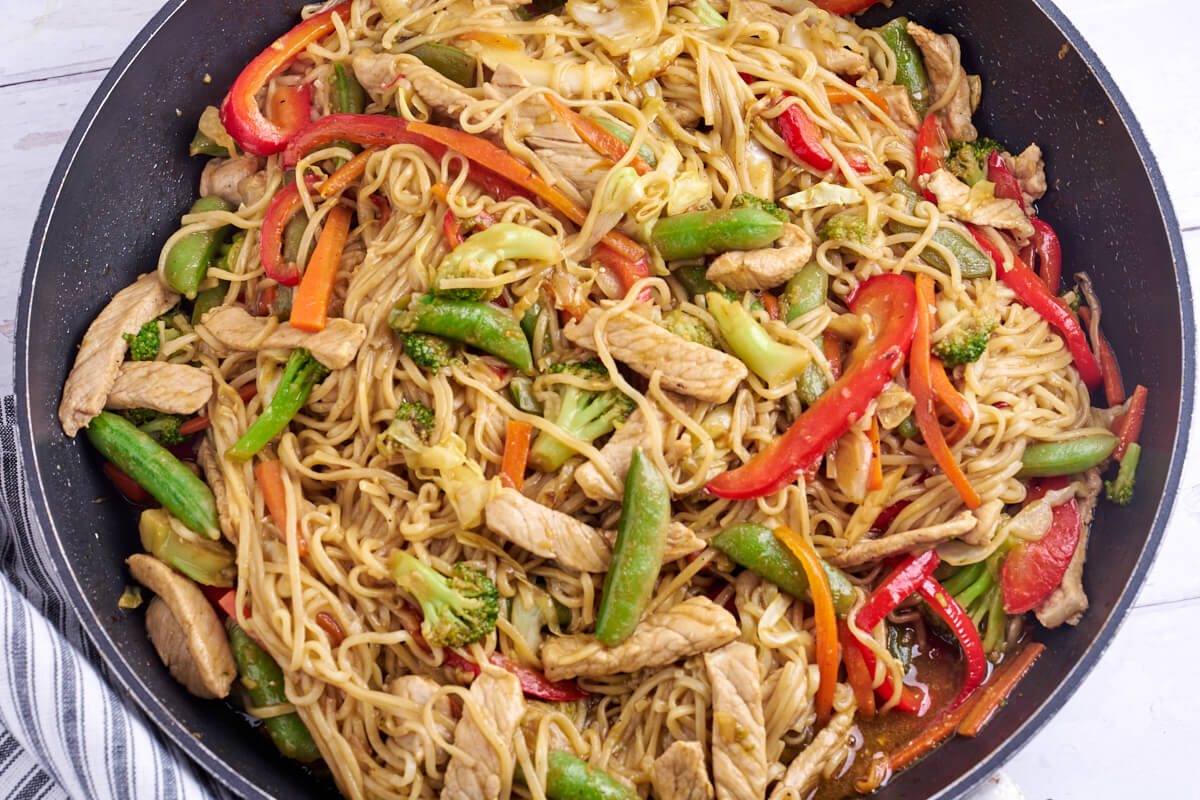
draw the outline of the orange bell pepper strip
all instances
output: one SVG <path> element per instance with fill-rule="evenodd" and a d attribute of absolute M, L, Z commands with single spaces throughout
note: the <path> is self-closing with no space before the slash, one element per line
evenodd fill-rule
<path fill-rule="evenodd" d="M 966 435 L 974 421 L 975 416 L 973 408 L 952 384 L 940 359 L 931 356 L 930 361 L 930 372 L 933 392 L 935 397 L 955 418 L 955 429 L 950 433 L 949 440 L 950 444 L 956 442 Z"/>
<path fill-rule="evenodd" d="M 880 489 L 883 483 L 880 437 L 878 418 L 873 416 L 871 420 L 871 424 L 867 431 L 867 437 L 871 447 L 871 456 L 869 466 L 869 474 L 867 488 L 872 491 Z"/>
<path fill-rule="evenodd" d="M 254 469 L 255 478 L 263 495 L 268 512 L 287 541 L 286 520 L 286 489 L 284 484 L 281 463 L 276 460 L 258 462 Z M 297 550 L 300 557 L 306 557 L 308 553 L 307 539 L 300 530 L 298 524 L 293 527 L 296 536 Z"/>
<path fill-rule="evenodd" d="M 312 332 L 322 331 L 327 323 L 328 307 L 342 254 L 349 232 L 352 212 L 344 206 L 339 205 L 332 208 L 326 218 L 323 229 L 294 297 L 290 317 L 290 324 L 297 329 Z"/>
<path fill-rule="evenodd" d="M 825 89 L 827 98 L 831 104 L 847 104 L 859 101 L 859 97 L 843 89 L 826 85 Z M 880 94 L 872 90 L 859 88 L 859 90 L 868 100 L 885 114 L 889 113 L 890 107 L 886 99 Z"/>
<path fill-rule="evenodd" d="M 507 423 L 505 442 L 500 473 L 501 481 L 505 486 L 520 491 L 522 487 L 528 458 L 532 433 L 532 426 L 528 423 L 510 418 Z"/>
<path fill-rule="evenodd" d="M 815 700 L 818 724 L 823 724 L 830 719 L 840 659 L 837 619 L 827 576 L 817 554 L 807 539 L 789 528 L 782 526 L 775 529 L 775 535 L 800 562 L 807 577 L 814 609 L 816 642 L 816 657 L 820 678 Z"/>
<path fill-rule="evenodd" d="M 914 410 L 918 426 L 934 459 L 970 509 L 979 507 L 981 500 L 958 465 L 944 438 L 934 407 L 935 394 L 933 383 L 930 344 L 931 323 L 929 311 L 933 296 L 933 282 L 929 275 L 916 275 L 917 309 L 917 323 L 909 360 L 909 390 L 917 401 Z"/>
<path fill-rule="evenodd" d="M 554 93 L 543 94 L 544 99 L 577 134 L 598 153 L 615 162 L 625 156 L 629 147 L 610 132 L 590 119 L 569 108 Z M 641 176 L 651 171 L 651 167 L 635 153 L 628 164 Z"/>
<path fill-rule="evenodd" d="M 363 175 L 370 158 L 379 148 L 368 148 L 363 150 L 335 171 L 319 188 L 321 198 L 329 198 L 341 192 L 355 180 Z"/>

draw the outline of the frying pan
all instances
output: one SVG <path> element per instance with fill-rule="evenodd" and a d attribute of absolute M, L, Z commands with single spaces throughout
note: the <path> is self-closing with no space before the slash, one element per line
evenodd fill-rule
<path fill-rule="evenodd" d="M 243 65 L 297 20 L 299 0 L 171 0 L 136 37 L 96 92 L 63 150 L 40 210 L 22 279 L 17 342 L 17 377 L 23 454 L 43 547 L 57 566 L 70 601 L 117 681 L 180 748 L 236 791 L 254 798 L 286 798 L 336 792 L 277 755 L 268 740 L 220 705 L 191 697 L 162 667 L 147 638 L 141 614 L 121 613 L 115 603 L 128 579 L 122 560 L 139 547 L 133 512 L 116 500 L 92 449 L 63 435 L 55 414 L 63 383 L 84 330 L 110 297 L 138 274 L 154 269 L 159 249 L 193 199 L 202 165 L 185 151 L 202 108 L 218 102 Z M 1104 505 L 1094 527 L 1085 584 L 1092 606 L 1079 625 L 1037 634 L 1049 649 L 980 738 L 954 741 L 892 781 L 881 798 L 957 797 L 1008 759 L 1064 704 L 1109 644 L 1152 563 L 1177 489 L 1192 406 L 1194 335 L 1190 291 L 1178 227 L 1159 171 L 1132 112 L 1087 44 L 1057 9 L 1045 0 L 1010 0 L 1000 3 L 899 0 L 893 9 L 872 9 L 864 24 L 876 24 L 899 13 L 961 38 L 967 71 L 983 74 L 985 93 L 978 121 L 982 131 L 1016 149 L 1036 140 L 1045 150 L 1051 189 L 1038 208 L 1062 239 L 1068 273 L 1086 268 L 1096 278 L 1113 344 L 1128 383 L 1148 385 L 1153 406 L 1142 431 L 1143 452 L 1136 503 L 1126 508 Z"/>

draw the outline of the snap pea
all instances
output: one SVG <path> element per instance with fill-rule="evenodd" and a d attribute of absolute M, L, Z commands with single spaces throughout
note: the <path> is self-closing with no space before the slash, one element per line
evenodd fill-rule
<path fill-rule="evenodd" d="M 581 759 L 570 753 L 563 751 L 549 751 L 545 791 L 548 800 L 636 800 L 638 795 L 604 771 L 593 768 Z"/>
<path fill-rule="evenodd" d="M 229 229 L 230 225 L 223 225 L 212 229 L 195 232 L 176 242 L 166 256 L 164 271 L 168 284 L 189 299 L 195 299 L 200 282 L 204 279 L 211 261 Z M 198 199 L 192 206 L 189 213 L 198 213 L 214 211 L 233 211 L 233 204 L 217 196 L 208 196 Z"/>
<path fill-rule="evenodd" d="M 786 322 L 790 322 L 824 304 L 827 298 L 829 275 L 815 262 L 811 262 L 788 280 L 780 298 L 781 311 Z"/>
<path fill-rule="evenodd" d="M 193 325 L 199 324 L 204 315 L 209 311 L 223 303 L 227 292 L 227 284 L 223 281 L 216 286 L 198 292 L 192 306 L 191 321 Z"/>
<path fill-rule="evenodd" d="M 343 64 L 337 62 L 334 66 L 333 95 L 333 105 L 336 113 L 343 113 L 362 114 L 366 108 L 367 94 L 361 85 L 345 68 Z"/>
<path fill-rule="evenodd" d="M 653 228 L 651 238 L 654 246 L 666 262 L 718 254 L 733 250 L 751 250 L 770 246 L 783 232 L 785 223 L 766 211 L 755 207 L 744 207 L 690 212 L 658 219 Z"/>
<path fill-rule="evenodd" d="M 528 377 L 521 375 L 515 375 L 509 383 L 509 392 L 514 404 L 518 408 L 526 413 L 542 415 L 542 407 L 533 394 L 532 381 Z"/>
<path fill-rule="evenodd" d="M 815 361 L 810 363 L 803 373 L 799 376 L 797 386 L 797 393 L 802 403 L 806 406 L 811 406 L 828 388 L 828 383 L 824 372 Z M 816 342 L 819 348 L 823 346 L 823 336 L 818 336 Z"/>
<path fill-rule="evenodd" d="M 220 536 L 215 499 L 209 487 L 178 459 L 147 434 L 140 430 L 124 417 L 107 411 L 103 411 L 91 421 L 86 430 L 88 440 L 106 458 L 145 489 L 190 529 L 210 539 L 216 539 Z"/>
<path fill-rule="evenodd" d="M 690 264 L 676 269 L 671 273 L 679 282 L 688 296 L 692 298 L 712 292 L 718 292 L 732 302 L 737 302 L 740 298 L 736 292 L 722 287 L 707 279 L 706 274 L 706 267 L 702 264 Z"/>
<path fill-rule="evenodd" d="M 610 569 L 606 576 L 596 623 L 596 638 L 608 647 L 618 645 L 634 631 L 650 599 L 656 579 L 661 569 L 665 551 L 670 511 L 670 493 L 665 480 L 653 463 L 639 448 L 635 448 L 625 482 L 623 503 Z"/>
<path fill-rule="evenodd" d="M 412 48 L 409 53 L 445 77 L 465 87 L 474 86 L 476 74 L 476 57 L 456 47 L 438 43 L 428 42 Z"/>
<path fill-rule="evenodd" d="M 231 587 L 236 573 L 235 563 L 236 555 L 223 541 L 187 538 L 179 535 L 171 526 L 169 513 L 161 508 L 145 509 L 140 516 L 138 528 L 142 547 L 157 558 L 198 583 L 220 587 Z"/>
<path fill-rule="evenodd" d="M 769 527 L 756 523 L 739 523 L 726 528 L 711 540 L 711 545 L 745 568 L 750 570 L 792 596 L 807 600 L 811 600 L 806 575 L 800 562 L 779 541 Z M 821 560 L 822 566 L 828 579 L 837 615 L 844 617 L 855 603 L 855 593 L 852 584 L 841 571 Z"/>
<path fill-rule="evenodd" d="M 226 623 L 227 632 L 241 682 L 255 708 L 267 708 L 287 703 L 282 670 L 266 651 L 261 647 L 240 627 L 230 618 Z M 292 712 L 268 718 L 264 722 L 264 726 L 280 753 L 286 757 L 307 763 L 321 758 L 321 754 L 307 728 L 296 712 Z"/>
<path fill-rule="evenodd" d="M 454 300 L 425 296 L 413 302 L 406 308 L 397 307 L 392 313 L 389 322 L 394 329 L 404 331 L 414 330 L 441 336 L 470 345 L 500 358 L 528 374 L 533 370 L 531 348 L 520 325 L 506 312 L 490 304 L 461 300 Z"/>
<path fill-rule="evenodd" d="M 1027 447 L 1022 457 L 1022 467 L 1016 477 L 1049 477 L 1076 474 L 1097 466 L 1108 458 L 1118 443 L 1118 438 L 1109 434 L 1095 434 L 1068 440 L 1038 443 Z"/>
<path fill-rule="evenodd" d="M 992 272 L 992 264 L 989 258 L 973 244 L 955 231 L 944 228 L 938 228 L 932 237 L 933 241 L 951 251 L 958 260 L 962 277 L 970 279 L 990 276 Z M 915 210 L 919 197 L 909 184 L 897 177 L 893 182 L 893 190 L 906 196 L 906 212 L 911 215 Z M 949 273 L 950 265 L 942 255 L 930 248 L 926 248 L 919 257 L 942 272 Z M 894 232 L 922 233 L 924 229 L 892 223 L 888 228 Z"/>
<path fill-rule="evenodd" d="M 628 146 L 633 142 L 633 131 L 614 121 L 605 119 L 599 119 L 595 121 Z M 638 155 L 651 169 L 657 166 L 657 159 L 653 150 L 644 142 L 639 146 Z"/>
<path fill-rule="evenodd" d="M 897 64 L 895 83 L 903 86 L 907 89 L 914 111 L 922 119 L 926 116 L 931 100 L 931 93 L 929 81 L 921 52 L 915 41 L 907 31 L 908 20 L 904 17 L 898 17 L 881 28 L 879 32 L 884 41 L 895 56 Z"/>
<path fill-rule="evenodd" d="M 300 259 L 302 238 L 308 224 L 308 216 L 303 213 L 297 213 L 284 227 L 283 235 L 282 256 L 284 261 L 288 263 L 299 263 Z"/>

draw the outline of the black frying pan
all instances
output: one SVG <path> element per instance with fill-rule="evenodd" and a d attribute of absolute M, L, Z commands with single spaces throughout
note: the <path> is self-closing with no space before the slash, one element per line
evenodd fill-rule
<path fill-rule="evenodd" d="M 121 502 L 94 503 L 97 497 L 115 498 L 92 449 L 63 435 L 55 414 L 62 386 L 83 332 L 108 299 L 136 275 L 154 268 L 159 249 L 193 199 L 201 166 L 185 152 L 203 106 L 217 103 L 244 64 L 297 20 L 299 0 L 172 0 L 140 33 L 103 82 L 65 146 L 44 199 L 22 279 L 17 347 L 17 383 L 22 413 L 22 448 L 45 547 L 60 570 L 70 600 L 117 680 L 171 739 L 205 768 L 246 796 L 280 798 L 314 795 L 315 782 L 228 709 L 192 697 L 163 670 L 146 636 L 141 615 L 118 611 L 116 601 L 128 579 L 122 560 L 139 548 L 134 515 Z M 1046 151 L 1051 190 L 1039 208 L 1063 239 L 1067 273 L 1087 268 L 1096 278 L 1111 338 L 1128 383 L 1148 385 L 1152 404 L 1141 438 L 1144 446 L 1136 503 L 1127 509 L 1105 504 L 1095 525 L 1085 582 L 1092 606 L 1079 626 L 1038 634 L 1049 648 L 997 718 L 975 740 L 956 740 L 897 778 L 881 794 L 886 798 L 955 797 L 996 769 L 1036 732 L 1067 699 L 1107 647 L 1151 564 L 1176 493 L 1191 414 L 1195 336 L 1190 316 L 1191 298 L 1178 227 L 1158 168 L 1129 108 L 1078 32 L 1046 0 L 1010 0 L 1000 3 L 899 0 L 892 10 L 874 8 L 867 19 L 873 25 L 901 12 L 930 27 L 960 36 L 968 69 L 985 77 L 980 129 L 1015 148 L 1036 140 Z"/>

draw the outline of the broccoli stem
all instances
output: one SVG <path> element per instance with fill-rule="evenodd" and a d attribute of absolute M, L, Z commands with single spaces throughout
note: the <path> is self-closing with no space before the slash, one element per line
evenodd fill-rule
<path fill-rule="evenodd" d="M 1115 480 L 1105 482 L 1107 500 L 1122 505 L 1127 505 L 1132 501 L 1137 467 L 1140 459 L 1141 446 L 1135 442 L 1129 444 L 1121 461 L 1118 474 Z"/>
<path fill-rule="evenodd" d="M 292 352 L 279 385 L 268 406 L 242 436 L 225 454 L 231 458 L 242 461 L 249 459 L 257 453 L 281 432 L 304 405 L 316 383 L 328 374 L 328 369 L 322 365 L 306 350 L 302 348 Z"/>
<path fill-rule="evenodd" d="M 716 321 L 721 334 L 733 352 L 752 371 L 769 384 L 775 384 L 802 375 L 812 361 L 811 356 L 804 349 L 783 344 L 771 338 L 767 332 L 740 303 L 731 302 L 718 293 L 713 292 L 706 295 L 708 309 Z"/>

